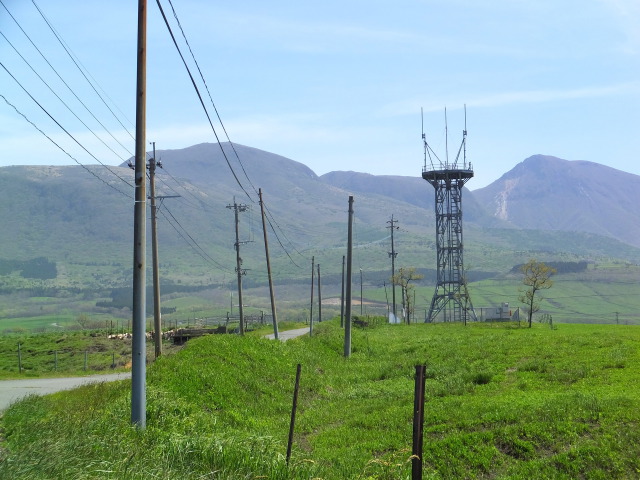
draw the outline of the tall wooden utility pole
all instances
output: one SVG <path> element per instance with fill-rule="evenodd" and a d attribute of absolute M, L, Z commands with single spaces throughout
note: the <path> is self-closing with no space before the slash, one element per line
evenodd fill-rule
<path fill-rule="evenodd" d="M 318 322 L 320 323 L 322 320 L 322 316 L 321 307 L 322 303 L 321 288 L 321 278 L 320 265 L 318 262 L 317 267 L 317 271 L 318 279 L 317 277 L 318 295 Z"/>
<path fill-rule="evenodd" d="M 266 256 L 266 260 L 268 275 L 270 296 L 272 316 L 272 320 L 275 340 L 279 338 L 278 326 L 276 312 L 276 308 L 272 276 L 270 261 L 268 242 L 267 231 L 265 217 L 264 207 L 261 188 L 259 188 L 259 201 L 261 209 L 262 224 Z"/>
<path fill-rule="evenodd" d="M 349 358 L 351 354 L 351 329 L 352 323 L 351 319 L 352 299 L 352 294 L 351 290 L 352 284 L 352 232 L 353 208 L 353 196 L 349 196 L 348 225 L 347 255 L 346 292 L 345 332 L 344 349 L 344 356 Z"/>
<path fill-rule="evenodd" d="M 157 231 L 157 211 L 155 183 L 155 178 L 156 166 L 160 166 L 156 159 L 155 142 L 151 142 L 153 146 L 153 155 L 149 162 L 149 178 L 151 207 L 152 253 L 153 286 L 154 290 L 154 333 L 155 355 L 156 360 L 162 353 L 162 335 L 161 318 L 160 295 L 159 268 Z"/>
<path fill-rule="evenodd" d="M 395 252 L 394 243 L 394 231 L 400 228 L 395 225 L 398 221 L 394 219 L 392 214 L 391 220 L 385 223 L 391 224 L 387 228 L 391 229 L 391 252 L 387 252 L 391 258 L 392 264 L 392 299 L 393 317 L 394 315 L 393 321 L 396 322 L 397 321 L 396 310 L 396 289 L 394 275 L 395 277 L 395 259 L 397 255 L 397 252 Z"/>
<path fill-rule="evenodd" d="M 241 243 L 239 240 L 239 212 L 244 212 L 247 210 L 248 206 L 244 204 L 237 204 L 234 198 L 234 203 L 227 205 L 227 208 L 234 210 L 235 222 L 235 235 L 236 241 L 234 245 L 236 252 L 236 262 L 237 282 L 238 290 L 239 312 L 239 322 L 240 334 L 244 336 L 245 330 L 243 310 L 242 285 L 242 276 L 247 272 L 241 268 L 242 264 L 242 259 L 240 255 L 240 247 Z"/>
<path fill-rule="evenodd" d="M 137 66 L 136 105 L 135 177 L 134 216 L 133 289 L 133 302 L 132 371 L 131 412 L 131 422 L 140 429 L 146 429 L 146 334 L 145 330 L 146 316 L 146 160 L 145 140 L 146 130 L 146 56 L 147 4 L 146 0 L 138 0 Z"/>
<path fill-rule="evenodd" d="M 313 334 L 313 307 L 314 285 L 314 273 L 315 267 L 314 256 L 312 256 L 311 280 L 311 288 L 310 311 L 310 317 L 309 315 L 310 323 L 310 336 L 314 335 Z"/>

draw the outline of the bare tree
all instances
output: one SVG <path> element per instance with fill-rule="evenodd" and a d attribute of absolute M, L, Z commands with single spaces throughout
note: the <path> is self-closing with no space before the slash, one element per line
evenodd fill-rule
<path fill-rule="evenodd" d="M 540 290 L 552 288 L 553 282 L 550 277 L 558 271 L 554 268 L 549 266 L 542 262 L 539 262 L 534 259 L 530 259 L 527 263 L 521 266 L 520 270 L 523 275 L 523 283 L 527 288 L 519 296 L 519 301 L 525 304 L 528 316 L 528 325 L 530 329 L 532 325 L 532 315 L 539 310 L 542 298 L 538 293 Z"/>
<path fill-rule="evenodd" d="M 76 318 L 76 321 L 80 326 L 81 329 L 85 329 L 88 327 L 90 319 L 88 315 L 85 313 L 81 313 L 83 314 L 79 314 Z"/>
<path fill-rule="evenodd" d="M 412 303 L 412 297 L 411 292 L 415 287 L 409 283 L 413 280 L 420 280 L 425 276 L 417 273 L 415 267 L 406 268 L 404 267 L 400 267 L 395 275 L 392 276 L 392 281 L 397 285 L 401 286 L 402 291 L 403 307 L 406 322 L 409 323 L 410 315 L 414 306 Z"/>

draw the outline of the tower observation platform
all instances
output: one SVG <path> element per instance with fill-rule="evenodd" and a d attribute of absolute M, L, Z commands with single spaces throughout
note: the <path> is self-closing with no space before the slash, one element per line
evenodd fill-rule
<path fill-rule="evenodd" d="M 466 324 L 467 320 L 477 320 L 468 291 L 463 259 L 464 255 L 462 212 L 462 188 L 474 175 L 471 163 L 466 161 L 466 124 L 462 142 L 455 161 L 449 164 L 448 158 L 442 162 L 428 145 L 423 132 L 423 139 L 425 150 L 425 162 L 422 172 L 422 178 L 434 186 L 435 196 L 436 244 L 437 268 L 436 288 L 424 322 L 446 321 L 460 321 Z M 427 166 L 427 156 L 431 160 Z"/>

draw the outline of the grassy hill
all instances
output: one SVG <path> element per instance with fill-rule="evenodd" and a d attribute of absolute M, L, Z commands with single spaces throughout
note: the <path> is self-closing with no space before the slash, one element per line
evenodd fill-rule
<path fill-rule="evenodd" d="M 315 329 L 315 336 L 281 344 L 256 337 L 214 336 L 191 341 L 182 352 L 149 365 L 147 391 L 147 430 L 139 432 L 129 426 L 130 384 L 96 385 L 45 397 L 32 397 L 11 407 L 2 417 L 0 476 L 17 480 L 42 478 L 113 479 L 173 478 L 366 479 L 409 479 L 414 365 L 427 364 L 424 448 L 424 478 L 565 479 L 635 478 L 640 468 L 640 358 L 637 347 L 640 331 L 630 326 L 562 325 L 554 329 L 537 325 L 530 329 L 511 324 L 381 326 L 354 330 L 352 358 L 342 358 L 342 332 L 335 322 L 324 322 Z M 296 363 L 303 365 L 292 462 L 287 468 L 284 459 Z"/>

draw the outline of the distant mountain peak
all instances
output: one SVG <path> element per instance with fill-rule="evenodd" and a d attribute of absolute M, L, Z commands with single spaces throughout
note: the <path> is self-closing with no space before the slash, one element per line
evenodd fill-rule
<path fill-rule="evenodd" d="M 537 154 L 527 158 L 490 185 L 473 192 L 479 203 L 497 218 L 507 221 L 517 227 L 536 230 L 551 230 L 580 231 L 615 237 L 630 244 L 640 246 L 640 215 L 636 207 L 640 199 L 640 177 L 593 162 L 578 160 L 571 161 L 548 155 Z"/>

